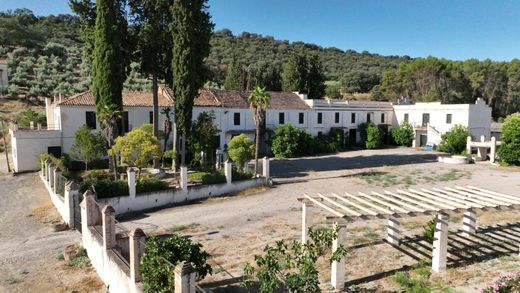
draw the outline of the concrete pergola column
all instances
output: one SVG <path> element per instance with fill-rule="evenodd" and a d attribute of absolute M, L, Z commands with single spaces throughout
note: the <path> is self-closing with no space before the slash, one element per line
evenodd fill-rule
<path fill-rule="evenodd" d="M 471 209 L 464 212 L 463 219 L 462 232 L 462 236 L 468 237 L 476 232 L 476 213 L 472 210 Z"/>
<path fill-rule="evenodd" d="M 438 212 L 436 216 L 436 220 L 434 237 L 432 259 L 432 270 L 437 273 L 442 272 L 446 270 L 447 256 L 448 225 L 448 215 L 442 212 Z"/>
<path fill-rule="evenodd" d="M 181 262 L 174 268 L 174 273 L 175 293 L 196 293 L 195 286 L 195 272 L 193 267 L 190 263 L 186 262 Z"/>
<path fill-rule="evenodd" d="M 111 250 L 116 244 L 115 221 L 115 211 L 113 207 L 108 205 L 103 208 L 102 213 L 102 217 L 103 239 L 103 247 L 105 251 Z"/>
<path fill-rule="evenodd" d="M 392 245 L 399 246 L 400 244 L 400 224 L 398 220 L 395 218 L 391 217 L 388 219 L 387 232 L 387 239 L 388 243 Z"/>
<path fill-rule="evenodd" d="M 343 257 L 338 261 L 333 261 L 331 265 L 331 284 L 334 289 L 339 290 L 343 290 L 345 281 L 345 257 Z M 333 228 L 334 230 L 338 229 L 338 233 L 337 238 L 333 240 L 332 247 L 332 253 L 334 253 L 345 240 L 346 236 L 346 225 L 333 222 Z"/>
<path fill-rule="evenodd" d="M 308 230 L 312 225 L 312 218 L 308 209 L 309 209 L 310 205 L 308 202 L 303 201 L 302 204 L 302 244 L 305 244 L 308 239 Z"/>
<path fill-rule="evenodd" d="M 131 230 L 129 234 L 129 251 L 130 261 L 129 259 L 130 267 L 130 278 L 135 282 L 141 281 L 141 277 L 139 268 L 140 264 L 140 260 L 145 248 L 142 242 L 146 235 L 140 228 L 136 228 Z"/>

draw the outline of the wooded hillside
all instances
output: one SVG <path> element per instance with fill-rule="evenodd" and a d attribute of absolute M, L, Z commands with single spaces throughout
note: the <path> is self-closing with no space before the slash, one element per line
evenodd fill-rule
<path fill-rule="evenodd" d="M 335 48 L 325 48 L 312 44 L 277 40 L 273 37 L 244 32 L 235 36 L 230 30 L 224 29 L 214 33 L 211 40 L 211 53 L 206 62 L 211 72 L 206 87 L 224 87 L 228 67 L 231 63 L 243 65 L 242 74 L 254 84 L 254 78 L 266 80 L 266 73 L 273 84 L 280 85 L 282 68 L 292 51 L 308 55 L 318 54 L 327 80 L 327 96 L 340 97 L 350 93 L 370 93 L 371 99 L 393 101 L 401 96 L 407 96 L 416 101 L 441 101 L 445 103 L 471 103 L 478 97 L 483 97 L 493 108 L 493 117 L 498 118 L 520 110 L 520 61 L 502 62 L 471 60 L 463 61 L 453 61 L 431 57 L 413 59 L 407 56 L 383 56 L 366 52 L 345 51 Z M 10 69 L 9 90 L 6 94 L 14 98 L 39 101 L 43 98 L 60 94 L 68 95 L 86 90 L 90 84 L 90 64 L 83 54 L 80 32 L 80 21 L 77 16 L 67 15 L 36 17 L 29 9 L 19 9 L 14 11 L 0 12 L 0 59 L 7 59 Z M 125 87 L 132 90 L 150 89 L 150 81 L 139 73 L 139 64 L 131 63 Z"/>

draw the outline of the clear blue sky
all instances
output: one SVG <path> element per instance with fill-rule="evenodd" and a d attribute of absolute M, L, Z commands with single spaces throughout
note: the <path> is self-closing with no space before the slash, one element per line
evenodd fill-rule
<path fill-rule="evenodd" d="M 217 29 L 230 28 L 235 35 L 245 31 L 274 36 L 277 39 L 313 43 L 326 47 L 336 47 L 344 50 L 351 49 L 389 55 L 408 55 L 413 57 L 434 56 L 460 60 L 471 58 L 501 60 L 509 60 L 520 57 L 520 1 L 508 0 L 495 1 L 491 0 L 432 0 L 428 1 L 412 0 L 268 0 L 209 0 L 210 10 Z M 32 9 L 37 15 L 64 13 L 71 13 L 66 0 L 0 0 L 0 10 L 24 7 Z"/>

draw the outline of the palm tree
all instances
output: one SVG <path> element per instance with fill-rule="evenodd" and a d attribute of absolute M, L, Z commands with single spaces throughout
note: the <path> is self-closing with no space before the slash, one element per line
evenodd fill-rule
<path fill-rule="evenodd" d="M 267 92 L 265 87 L 261 87 L 257 86 L 251 93 L 248 99 L 249 104 L 252 111 L 255 122 L 256 128 L 256 134 L 255 161 L 255 175 L 259 174 L 258 173 L 258 160 L 260 141 L 260 129 L 262 124 L 265 117 L 265 111 L 269 105 L 270 101 L 270 94 Z"/>
<path fill-rule="evenodd" d="M 102 105 L 104 106 L 99 108 L 98 119 L 101 125 L 103 135 L 107 143 L 108 149 L 112 148 L 115 138 L 119 132 L 118 125 L 118 121 L 120 121 L 123 115 L 123 111 L 118 108 L 115 104 Z M 117 174 L 116 161 L 114 156 L 110 156 L 110 168 L 114 173 L 117 178 Z"/>

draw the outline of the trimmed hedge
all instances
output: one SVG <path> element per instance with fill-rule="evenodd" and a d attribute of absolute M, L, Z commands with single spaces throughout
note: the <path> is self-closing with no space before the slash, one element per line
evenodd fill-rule
<path fill-rule="evenodd" d="M 151 192 L 165 190 L 169 188 L 169 184 L 165 182 L 156 177 L 151 177 L 153 178 L 145 179 L 141 179 L 137 180 L 136 185 L 136 194 Z"/>
<path fill-rule="evenodd" d="M 101 179 L 102 180 L 94 179 L 87 179 L 79 183 L 79 188 L 82 193 L 88 190 L 92 190 L 93 185 L 95 191 L 98 198 L 104 198 L 117 197 L 122 196 L 129 195 L 129 191 L 127 181 L 123 180 L 119 180 Z"/>
<path fill-rule="evenodd" d="M 232 181 L 240 181 L 252 179 L 254 174 L 253 172 L 242 172 L 233 168 L 232 171 Z"/>
<path fill-rule="evenodd" d="M 289 158 L 315 154 L 330 153 L 334 153 L 343 146 L 344 136 L 342 131 L 337 129 L 331 129 L 328 134 L 316 137 L 312 137 L 309 133 L 290 124 L 278 126 L 275 132 L 275 137 L 272 143 L 271 149 L 276 158 Z"/>
<path fill-rule="evenodd" d="M 224 174 L 220 173 L 212 172 L 208 172 L 198 171 L 200 172 L 189 173 L 188 175 L 189 181 L 194 182 L 200 182 L 204 185 L 215 184 L 225 183 L 226 182 L 226 178 Z"/>

